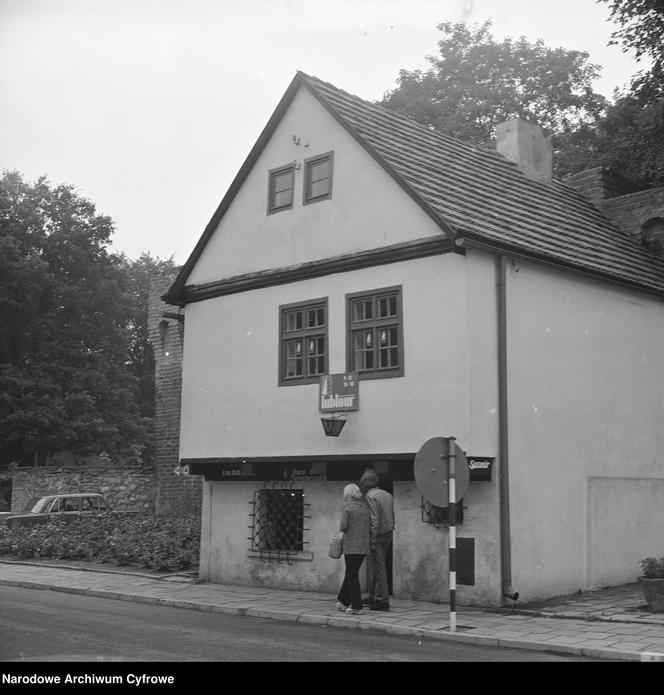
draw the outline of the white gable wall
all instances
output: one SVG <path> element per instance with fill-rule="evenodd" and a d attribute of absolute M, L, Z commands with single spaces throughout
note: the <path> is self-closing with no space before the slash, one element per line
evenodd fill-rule
<path fill-rule="evenodd" d="M 300 89 L 223 217 L 188 278 L 187 284 L 205 283 L 256 271 L 288 266 L 441 234 L 439 228 L 305 88 Z M 334 153 L 333 187 L 331 199 L 302 206 L 304 160 L 330 151 Z M 269 171 L 296 161 L 302 166 L 295 172 L 294 208 L 267 215 Z M 293 135 L 300 137 L 300 145 L 293 144 Z"/>

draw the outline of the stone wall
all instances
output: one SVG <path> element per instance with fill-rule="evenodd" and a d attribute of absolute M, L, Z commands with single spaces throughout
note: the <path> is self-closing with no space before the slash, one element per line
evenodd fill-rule
<path fill-rule="evenodd" d="M 608 199 L 602 203 L 601 208 L 608 217 L 622 230 L 637 241 L 641 241 L 642 227 L 647 221 L 655 217 L 664 217 L 664 187 L 659 187 Z"/>
<path fill-rule="evenodd" d="M 202 476 L 178 475 L 179 455 L 179 441 L 184 323 L 184 311 L 178 307 L 164 303 L 161 298 L 176 277 L 172 276 L 155 280 L 151 287 L 148 321 L 149 340 L 152 344 L 155 362 L 155 443 L 154 462 L 157 478 L 156 510 L 158 514 L 200 511 L 202 496 Z"/>
<path fill-rule="evenodd" d="M 625 234 L 644 246 L 648 251 L 659 257 L 664 257 L 664 187 L 660 187 L 638 191 L 634 190 L 634 186 L 614 172 L 602 167 L 596 167 L 565 177 L 565 182 L 573 186 L 582 193 L 599 209 Z"/>
<path fill-rule="evenodd" d="M 13 476 L 11 511 L 22 511 L 24 506 L 31 497 L 70 492 L 94 492 L 102 494 L 113 510 L 124 511 L 140 511 L 153 512 L 155 508 L 156 475 L 154 471 L 143 471 L 117 468 L 106 466 L 54 466 L 19 468 L 14 471 Z"/>

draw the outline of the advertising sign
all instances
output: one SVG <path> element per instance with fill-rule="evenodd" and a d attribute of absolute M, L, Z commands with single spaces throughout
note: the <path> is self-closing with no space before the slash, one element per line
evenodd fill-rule
<path fill-rule="evenodd" d="M 321 377 L 319 395 L 319 410 L 323 413 L 345 411 L 354 411 L 359 409 L 359 379 L 357 373 L 349 373 L 329 374 Z"/>
<path fill-rule="evenodd" d="M 492 478 L 492 470 L 494 462 L 494 457 L 467 456 L 468 465 L 470 472 L 470 481 L 490 481 Z"/>

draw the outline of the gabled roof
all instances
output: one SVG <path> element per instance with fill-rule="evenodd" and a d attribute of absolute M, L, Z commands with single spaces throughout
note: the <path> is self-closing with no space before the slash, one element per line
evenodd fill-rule
<path fill-rule="evenodd" d="M 617 228 L 579 192 L 563 182 L 542 183 L 526 177 L 516 165 L 497 153 L 476 148 L 429 129 L 411 119 L 365 101 L 316 78 L 298 72 L 285 93 L 186 263 L 165 297 L 171 303 L 182 303 L 186 280 L 222 217 L 299 89 L 305 87 L 439 226 L 443 234 L 459 241 L 464 239 L 509 253 L 556 264 L 657 294 L 664 294 L 664 260 L 655 257 Z"/>

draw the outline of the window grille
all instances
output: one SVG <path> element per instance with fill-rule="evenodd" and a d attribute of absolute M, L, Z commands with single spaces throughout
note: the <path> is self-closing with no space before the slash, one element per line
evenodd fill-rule
<path fill-rule="evenodd" d="M 304 490 L 284 486 L 280 483 L 274 483 L 274 487 L 257 490 L 253 494 L 250 533 L 250 550 L 260 553 L 261 560 L 289 562 L 292 556 L 302 551 L 304 546 L 309 543 L 303 538 L 308 529 L 304 525 L 305 519 L 310 519 L 305 514 L 305 507 L 310 506 L 304 503 Z"/>
<path fill-rule="evenodd" d="M 431 504 L 422 497 L 420 506 L 423 522 L 431 524 L 438 528 L 449 526 L 449 507 L 442 508 Z M 456 524 L 463 524 L 464 514 L 463 498 L 457 503 L 456 510 Z"/>

